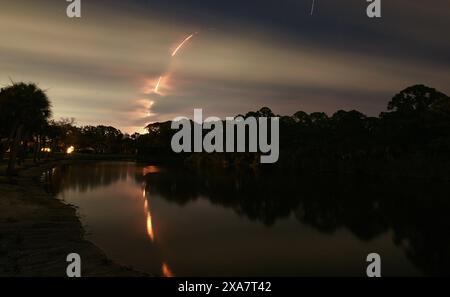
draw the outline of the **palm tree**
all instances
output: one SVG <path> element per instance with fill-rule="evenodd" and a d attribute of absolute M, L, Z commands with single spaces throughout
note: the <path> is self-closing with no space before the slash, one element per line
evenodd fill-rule
<path fill-rule="evenodd" d="M 0 89 L 0 115 L 9 125 L 9 136 L 8 140 L 10 152 L 7 173 L 9 175 L 14 175 L 18 149 L 26 134 L 32 134 L 46 125 L 51 114 L 51 105 L 47 96 L 44 91 L 39 88 L 34 84 L 18 83 L 13 83 L 13 85 Z"/>

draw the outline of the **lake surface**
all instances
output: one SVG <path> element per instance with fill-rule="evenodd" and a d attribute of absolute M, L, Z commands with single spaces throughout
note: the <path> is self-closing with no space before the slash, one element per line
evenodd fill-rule
<path fill-rule="evenodd" d="M 78 213 L 88 233 L 87 238 L 103 250 L 109 258 L 120 264 L 153 274 L 168 276 L 365 276 L 367 255 L 375 251 L 382 257 L 382 275 L 387 276 L 411 276 L 447 273 L 450 257 L 448 203 L 447 185 L 438 183 L 386 181 L 357 178 L 273 176 L 238 176 L 210 173 L 201 175 L 179 169 L 140 165 L 133 163 L 105 162 L 60 166 L 47 173 L 57 197 L 78 207 Z"/>

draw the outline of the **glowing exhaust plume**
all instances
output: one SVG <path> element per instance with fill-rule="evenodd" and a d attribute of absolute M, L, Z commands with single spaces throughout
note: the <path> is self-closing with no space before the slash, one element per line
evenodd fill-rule
<path fill-rule="evenodd" d="M 177 47 L 173 52 L 172 55 L 173 58 L 178 52 L 190 39 L 194 37 L 197 33 L 193 33 L 195 34 L 192 34 L 183 40 Z"/>
<path fill-rule="evenodd" d="M 152 93 L 157 94 L 161 96 L 162 96 L 166 95 L 160 92 L 160 88 L 162 84 L 165 85 L 167 84 L 167 79 L 171 78 L 170 77 L 170 74 L 166 74 L 168 75 L 164 75 L 160 76 L 155 85 L 153 80 L 149 81 L 146 82 L 147 85 L 143 88 L 143 93 L 148 94 Z M 172 53 L 171 55 L 172 57 L 176 56 L 178 52 L 182 49 L 185 44 L 196 35 L 199 33 L 195 32 L 184 39 L 175 49 Z M 167 86 L 163 86 L 164 90 Z"/>
<path fill-rule="evenodd" d="M 169 268 L 167 264 L 163 262 L 162 265 L 162 273 L 164 277 L 174 277 L 174 275 Z"/>
<path fill-rule="evenodd" d="M 157 82 L 157 83 L 154 89 L 154 93 L 159 94 L 159 89 L 162 78 L 162 76 L 160 76 L 158 81 Z"/>

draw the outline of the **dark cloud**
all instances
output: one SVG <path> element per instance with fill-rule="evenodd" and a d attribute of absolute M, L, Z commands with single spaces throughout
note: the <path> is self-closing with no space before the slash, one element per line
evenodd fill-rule
<path fill-rule="evenodd" d="M 176 116 L 192 114 L 192 108 L 204 108 L 207 115 L 230 116 L 269 105 L 276 113 L 289 114 L 296 110 L 333 112 L 339 109 L 358 109 L 370 115 L 376 115 L 385 108 L 390 96 L 408 85 L 422 82 L 450 93 L 450 40 L 446 31 L 450 28 L 450 2 L 446 0 L 425 1 L 421 0 L 382 0 L 382 19 L 368 19 L 365 13 L 367 2 L 363 0 L 316 0 L 315 15 L 309 16 L 311 0 L 229 0 L 225 1 L 197 0 L 97 0 L 83 1 L 83 19 L 71 20 L 64 15 L 67 2 L 60 0 L 17 0 L 2 4 L 0 15 L 0 83 L 7 84 L 10 76 L 16 80 L 35 81 L 48 91 L 53 103 L 56 117 L 76 117 L 80 124 L 105 124 L 117 126 L 129 132 L 141 128 L 150 121 L 167 120 Z M 195 31 L 201 32 L 178 57 L 170 59 L 170 50 L 188 34 Z M 152 93 L 159 76 L 164 76 L 160 95 Z"/>

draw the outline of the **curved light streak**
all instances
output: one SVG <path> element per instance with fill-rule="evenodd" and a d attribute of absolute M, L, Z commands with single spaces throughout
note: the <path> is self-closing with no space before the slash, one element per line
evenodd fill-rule
<path fill-rule="evenodd" d="M 178 52 L 190 39 L 194 37 L 197 33 L 194 33 L 184 39 L 176 48 L 173 52 L 172 55 L 172 57 L 176 56 L 176 55 Z"/>
<path fill-rule="evenodd" d="M 313 15 L 315 4 L 315 0 L 312 1 L 311 15 Z"/>
<path fill-rule="evenodd" d="M 160 76 L 154 89 L 154 93 L 159 94 L 159 89 L 161 81 L 163 77 L 161 76 Z"/>

